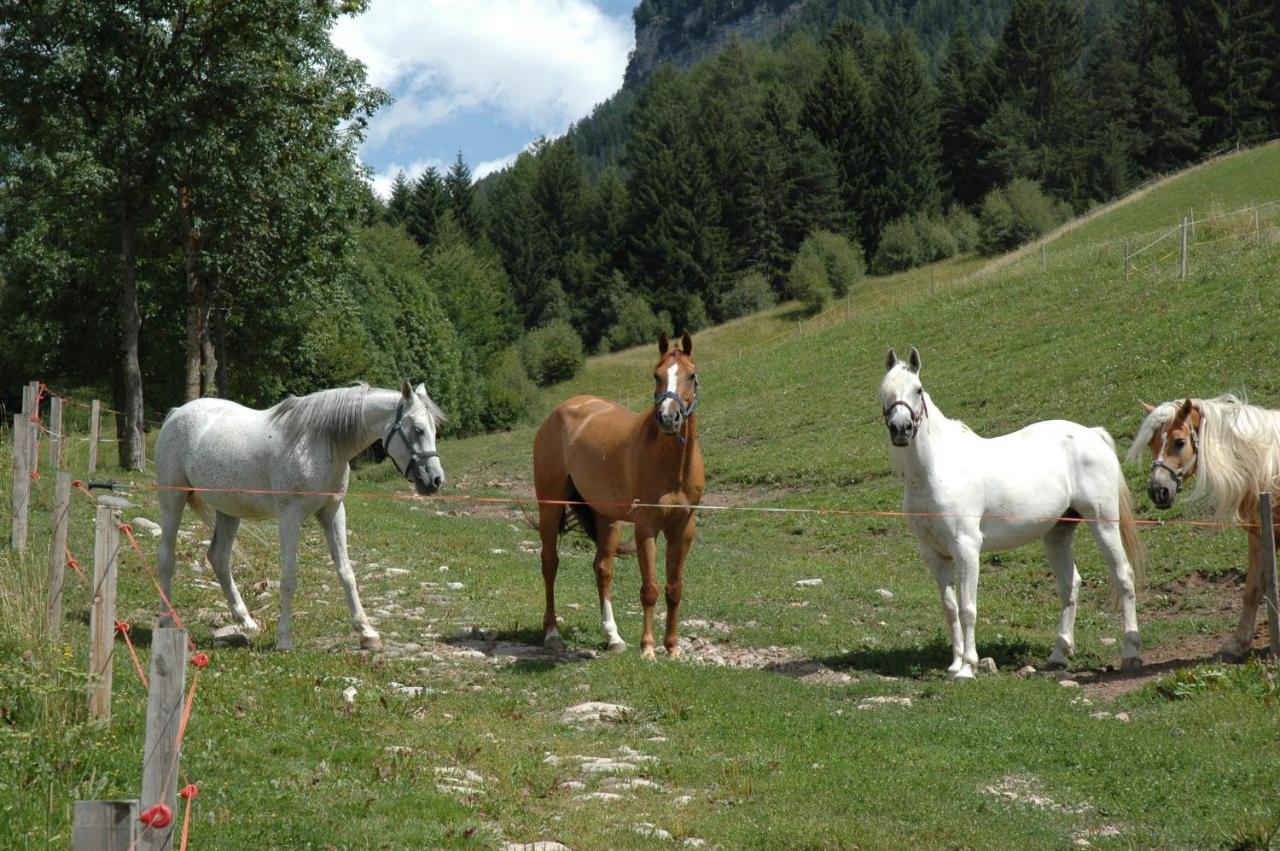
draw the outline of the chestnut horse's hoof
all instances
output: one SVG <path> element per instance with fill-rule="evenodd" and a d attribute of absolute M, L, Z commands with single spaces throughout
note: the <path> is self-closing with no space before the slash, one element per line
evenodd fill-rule
<path fill-rule="evenodd" d="M 644 646 L 641 652 L 643 658 L 647 660 L 654 660 L 656 657 L 655 648 L 652 646 Z"/>
<path fill-rule="evenodd" d="M 676 659 L 681 658 L 683 654 L 679 646 L 677 645 L 666 649 L 670 659 Z"/>
<path fill-rule="evenodd" d="M 544 648 L 552 652 L 559 653 L 563 653 L 566 648 L 565 643 L 558 633 L 548 633 L 544 638 Z"/>
<path fill-rule="evenodd" d="M 1143 659 L 1139 656 L 1132 656 L 1121 659 L 1121 663 L 1120 670 L 1124 672 L 1137 672 L 1142 670 L 1144 664 Z"/>

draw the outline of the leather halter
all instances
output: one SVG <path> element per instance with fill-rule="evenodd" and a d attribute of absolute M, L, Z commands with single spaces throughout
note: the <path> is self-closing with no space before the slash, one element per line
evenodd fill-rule
<path fill-rule="evenodd" d="M 418 478 L 425 487 L 426 481 L 423 476 L 422 469 L 426 461 L 433 457 L 440 458 L 439 453 L 433 450 L 421 453 L 415 451 L 412 443 L 404 431 L 402 421 L 405 412 L 404 408 L 405 400 L 402 398 L 397 407 L 395 417 L 383 441 L 383 448 L 397 470 L 408 480 L 412 481 L 409 472 L 416 463 Z M 402 469 L 390 450 L 390 440 L 397 434 L 404 443 L 410 454 L 406 467 Z"/>
<path fill-rule="evenodd" d="M 909 403 L 904 400 L 899 400 L 895 401 L 888 406 L 884 408 L 883 415 L 887 424 L 895 408 L 899 406 L 906 408 L 911 418 L 913 429 L 918 430 L 922 418 L 927 415 L 927 402 L 926 397 L 922 395 L 920 409 L 918 412 L 912 409 Z"/>
<path fill-rule="evenodd" d="M 1173 467 L 1163 458 L 1167 439 L 1162 443 L 1160 452 L 1153 462 L 1151 473 L 1153 477 L 1157 469 L 1164 469 L 1172 478 L 1175 484 L 1175 494 L 1180 493 L 1183 488 L 1184 480 L 1198 461 L 1199 453 L 1199 427 L 1189 431 L 1193 452 L 1192 458 L 1178 469 Z M 1200 427 L 1203 427 L 1204 417 L 1202 411 Z"/>

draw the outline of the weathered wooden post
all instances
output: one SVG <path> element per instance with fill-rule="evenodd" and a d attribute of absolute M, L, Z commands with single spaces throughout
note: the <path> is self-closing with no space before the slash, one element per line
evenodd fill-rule
<path fill-rule="evenodd" d="M 930 274 L 930 292 L 931 298 L 936 298 L 936 270 L 931 267 Z"/>
<path fill-rule="evenodd" d="M 98 505 L 96 515 L 89 658 L 89 720 L 109 720 L 111 714 L 112 666 L 114 647 L 117 564 L 119 541 L 119 516 L 111 507 Z"/>
<path fill-rule="evenodd" d="M 40 406 L 40 381 L 33 380 L 28 383 L 28 392 L 31 402 L 28 414 L 28 419 L 31 429 L 30 441 L 28 446 L 30 458 L 28 464 L 29 471 L 34 471 L 38 469 L 39 432 Z"/>
<path fill-rule="evenodd" d="M 59 397 L 53 396 L 50 401 L 49 420 L 49 462 L 52 469 L 56 471 L 60 467 L 63 436 L 62 432 L 63 410 L 63 402 Z"/>
<path fill-rule="evenodd" d="M 1278 589 L 1275 540 L 1275 532 L 1273 520 L 1272 496 L 1268 491 L 1259 495 L 1259 514 L 1261 546 L 1261 568 L 1264 576 L 1265 602 L 1268 617 L 1270 653 L 1273 661 L 1280 659 L 1280 595 Z"/>
<path fill-rule="evenodd" d="M 100 400 L 94 399 L 91 404 L 88 446 L 88 473 L 96 473 L 99 436 L 100 410 Z"/>
<path fill-rule="evenodd" d="M 1260 211 L 1256 207 L 1253 212 L 1253 220 L 1255 241 L 1257 244 L 1261 244 L 1260 220 Z"/>
<path fill-rule="evenodd" d="M 12 444 L 12 481 L 11 502 L 12 518 L 10 546 L 13 551 L 26 549 L 31 479 L 30 474 L 28 443 L 30 432 L 30 423 L 25 412 L 13 417 Z"/>
<path fill-rule="evenodd" d="M 182 719 L 187 657 L 187 635 L 185 630 L 172 628 L 156 628 L 152 637 L 149 689 L 143 764 L 141 804 L 143 814 L 157 805 L 167 806 L 171 814 L 176 813 L 176 799 L 179 782 L 179 731 Z M 142 831 L 138 848 L 169 851 L 173 844 L 174 820 L 163 827 L 145 826 Z"/>
<path fill-rule="evenodd" d="M 1042 272 L 1046 271 L 1047 267 L 1046 256 L 1046 248 L 1043 242 L 1040 246 L 1040 250 L 1041 270 Z"/>
<path fill-rule="evenodd" d="M 1130 254 L 1130 240 L 1126 237 L 1125 241 L 1124 262 L 1124 273 L 1126 281 L 1130 276 L 1131 259 Z"/>
<path fill-rule="evenodd" d="M 1180 279 L 1185 281 L 1187 274 L 1188 246 L 1188 222 L 1186 218 L 1183 218 L 1181 223 L 1180 244 L 1180 264 L 1181 272 Z"/>
<path fill-rule="evenodd" d="M 138 800 L 98 800 L 94 801 L 75 801 L 72 846 L 73 851 L 130 851 L 136 846 L 140 824 L 138 820 Z"/>
<path fill-rule="evenodd" d="M 49 636 L 51 640 L 56 640 L 60 634 L 63 606 L 63 590 L 66 562 L 66 544 L 69 521 L 71 474 L 59 471 L 56 476 L 53 509 L 53 523 L 52 540 L 50 546 L 48 580 L 48 605 L 47 616 Z"/>

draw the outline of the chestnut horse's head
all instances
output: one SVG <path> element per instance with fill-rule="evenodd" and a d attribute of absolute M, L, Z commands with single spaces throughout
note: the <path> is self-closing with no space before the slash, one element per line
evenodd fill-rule
<path fill-rule="evenodd" d="M 880 388 L 883 415 L 893 446 L 906 447 L 919 429 L 921 420 L 927 413 L 926 395 L 919 377 L 921 361 L 918 351 L 913 347 L 907 362 L 899 361 L 894 348 L 888 351 L 885 362 L 887 371 Z"/>
<path fill-rule="evenodd" d="M 1185 481 L 1197 472 L 1200 448 L 1200 432 L 1204 414 L 1195 400 L 1187 399 L 1180 404 L 1168 402 L 1156 407 L 1142 402 L 1147 417 L 1139 434 L 1150 433 L 1148 443 L 1153 461 L 1147 494 L 1156 508 L 1167 509 L 1172 506 Z"/>
<path fill-rule="evenodd" d="M 692 358 L 692 340 L 687 330 L 682 336 L 680 348 L 672 348 L 665 333 L 660 334 L 658 344 L 661 357 L 654 370 L 655 388 L 654 403 L 656 419 L 662 431 L 670 435 L 676 435 L 697 406 L 698 384 L 695 364 Z"/>

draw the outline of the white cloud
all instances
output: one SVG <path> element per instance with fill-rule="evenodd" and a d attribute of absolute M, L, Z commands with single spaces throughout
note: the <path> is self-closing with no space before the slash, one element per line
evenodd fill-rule
<path fill-rule="evenodd" d="M 529 129 L 531 135 L 558 135 L 619 88 L 633 39 L 630 20 L 609 17 L 587 0 L 374 0 L 369 10 L 357 18 L 343 18 L 332 33 L 335 45 L 367 64 L 370 82 L 397 94 L 397 102 L 376 114 L 369 128 L 369 141 L 375 144 L 438 124 L 466 110 L 482 110 Z"/>
<path fill-rule="evenodd" d="M 490 174 L 506 168 L 515 162 L 519 152 L 495 159 L 483 161 L 477 164 L 473 171 L 473 177 L 478 180 Z"/>
<path fill-rule="evenodd" d="M 429 167 L 435 167 L 442 175 L 450 166 L 439 159 L 431 158 L 416 160 L 408 164 L 392 163 L 384 171 L 374 174 L 371 180 L 371 184 L 375 192 L 385 200 L 389 198 L 392 184 L 397 173 L 403 171 L 411 184 Z"/>

